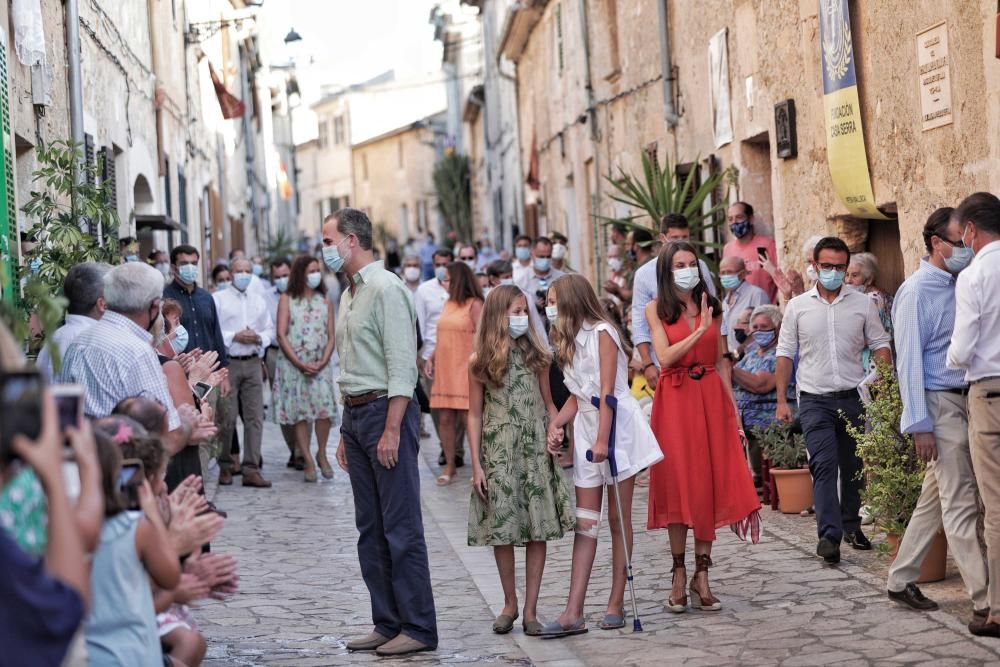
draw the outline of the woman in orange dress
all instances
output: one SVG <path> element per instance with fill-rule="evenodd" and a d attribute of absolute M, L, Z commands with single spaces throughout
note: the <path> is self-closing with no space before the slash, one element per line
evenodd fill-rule
<path fill-rule="evenodd" d="M 464 419 L 469 407 L 469 360 L 473 352 L 473 343 L 483 304 L 483 295 L 473 271 L 461 261 L 448 265 L 448 287 L 449 297 L 438 320 L 435 351 L 427 362 L 426 373 L 433 381 L 430 403 L 431 409 L 440 410 L 438 430 L 446 461 L 445 471 L 437 479 L 438 486 L 449 485 L 455 474 L 456 427 L 460 419 Z"/>
<path fill-rule="evenodd" d="M 728 524 L 740 538 L 757 543 L 760 529 L 759 502 L 741 442 L 742 433 L 734 403 L 728 362 L 724 359 L 725 339 L 720 336 L 720 303 L 706 292 L 694 246 L 684 242 L 670 244 L 657 259 L 658 297 L 645 308 L 654 350 L 662 368 L 653 403 L 651 425 L 665 458 L 651 469 L 648 508 L 648 529 L 667 528 L 673 560 L 672 590 L 666 606 L 676 614 L 687 610 L 685 553 L 688 528 L 694 531 L 696 573 L 689 583 L 693 608 L 708 611 L 721 610 L 721 603 L 711 592 L 708 579 L 712 545 L 716 537 L 715 529 Z"/>

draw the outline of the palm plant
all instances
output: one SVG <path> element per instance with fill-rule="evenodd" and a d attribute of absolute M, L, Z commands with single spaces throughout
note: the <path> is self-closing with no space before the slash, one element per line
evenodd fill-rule
<path fill-rule="evenodd" d="M 265 248 L 266 255 L 269 262 L 281 258 L 293 258 L 297 253 L 298 245 L 290 232 L 283 228 L 279 228 Z"/>
<path fill-rule="evenodd" d="M 456 233 L 458 240 L 467 243 L 472 241 L 473 231 L 471 208 L 470 175 L 468 156 L 450 152 L 435 164 L 433 171 L 433 180 L 439 207 L 448 228 Z"/>
<path fill-rule="evenodd" d="M 679 174 L 676 164 L 668 158 L 665 168 L 661 167 L 654 150 L 642 150 L 642 175 L 627 174 L 620 166 L 618 178 L 604 177 L 614 190 L 610 198 L 642 213 L 623 218 L 595 216 L 606 224 L 623 224 L 630 227 L 650 230 L 654 237 L 659 233 L 659 221 L 668 214 L 675 213 L 683 214 L 690 224 L 692 244 L 703 247 L 720 248 L 721 244 L 703 240 L 705 230 L 717 228 L 724 222 L 718 214 L 726 208 L 729 188 L 735 183 L 738 172 L 734 166 L 710 176 L 695 188 L 697 166 L 690 169 L 686 175 Z M 704 201 L 723 184 L 726 189 L 725 196 L 720 197 L 718 203 L 705 210 Z M 699 164 L 697 158 L 693 164 Z"/>

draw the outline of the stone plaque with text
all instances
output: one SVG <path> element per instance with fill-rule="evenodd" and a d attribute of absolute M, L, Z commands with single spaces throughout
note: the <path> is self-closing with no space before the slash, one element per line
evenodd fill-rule
<path fill-rule="evenodd" d="M 917 48 L 922 127 L 924 131 L 947 125 L 953 122 L 948 45 L 947 23 L 941 22 L 924 30 L 917 35 Z"/>

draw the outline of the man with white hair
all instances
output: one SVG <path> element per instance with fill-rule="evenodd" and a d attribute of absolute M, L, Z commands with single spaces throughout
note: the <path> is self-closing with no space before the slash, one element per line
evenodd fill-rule
<path fill-rule="evenodd" d="M 723 316 L 721 327 L 721 334 L 727 337 L 727 347 L 730 352 L 735 352 L 740 344 L 745 342 L 749 332 L 745 332 L 741 337 L 737 332 L 735 325 L 737 319 L 744 310 L 766 304 L 770 302 L 768 294 L 762 289 L 747 280 L 748 273 L 744 259 L 738 256 L 731 256 L 723 259 L 719 266 L 719 274 L 724 293 L 722 300 Z"/>
<path fill-rule="evenodd" d="M 163 439 L 164 446 L 170 456 L 176 453 L 194 439 L 213 435 L 215 429 L 203 423 L 196 411 L 190 408 L 178 412 L 171 398 L 166 379 L 154 349 L 152 331 L 161 314 L 163 275 L 144 262 L 130 262 L 112 268 L 104 277 L 104 298 L 107 308 L 102 319 L 83 332 L 68 348 L 60 370 L 56 377 L 58 382 L 82 384 L 85 388 L 84 412 L 88 417 L 99 418 L 109 416 L 117 404 L 124 399 L 139 396 L 156 400 L 166 408 L 169 432 Z"/>
<path fill-rule="evenodd" d="M 235 464 L 225 444 L 230 442 L 235 431 L 237 406 L 244 423 L 244 447 L 242 464 L 243 486 L 268 489 L 272 484 L 260 475 L 263 422 L 263 372 L 262 357 L 275 336 L 274 326 L 264 299 L 249 289 L 253 276 L 251 262 L 243 257 L 232 261 L 231 268 L 233 283 L 230 287 L 213 294 L 222 335 L 229 361 L 230 407 L 221 426 L 223 447 L 219 455 L 219 484 L 230 485 Z"/>
<path fill-rule="evenodd" d="M 38 355 L 36 365 L 49 382 L 54 378 L 54 366 L 50 349 L 51 344 L 57 349 L 60 365 L 70 344 L 83 332 L 103 317 L 106 307 L 103 295 L 103 278 L 112 267 L 106 263 L 86 262 L 71 267 L 64 280 L 63 293 L 68 302 L 68 306 L 64 324 L 56 330 Z"/>

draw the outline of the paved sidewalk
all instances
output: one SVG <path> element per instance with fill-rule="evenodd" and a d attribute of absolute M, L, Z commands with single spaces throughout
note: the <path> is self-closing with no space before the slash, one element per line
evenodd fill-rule
<path fill-rule="evenodd" d="M 453 485 L 442 489 L 435 486 L 437 443 L 424 440 L 422 470 L 424 518 L 441 638 L 439 651 L 407 659 L 413 663 L 483 663 L 525 665 L 856 665 L 879 664 L 977 665 L 1000 664 L 1000 643 L 970 637 L 965 627 L 971 608 L 962 600 L 961 582 L 954 573 L 945 583 L 924 587 L 928 594 L 953 601 L 938 612 L 920 615 L 887 602 L 884 591 L 885 562 L 875 554 L 845 551 L 842 565 L 830 569 L 813 555 L 812 521 L 765 512 L 765 538 L 757 547 L 739 543 L 731 533 L 720 531 L 711 575 L 715 594 L 725 603 L 721 613 L 668 614 L 663 607 L 670 585 L 665 531 L 644 532 L 645 491 L 637 491 L 635 575 L 644 632 L 598 630 L 609 586 L 610 541 L 605 523 L 588 597 L 589 635 L 547 642 L 522 635 L 519 624 L 511 635 L 497 637 L 489 629 L 503 602 L 491 549 L 466 547 L 469 468 L 463 468 Z M 245 489 L 237 485 L 219 489 L 214 499 L 231 516 L 214 548 L 238 557 L 242 589 L 231 601 L 206 603 L 194 612 L 210 643 L 206 665 L 334 665 L 379 662 L 373 654 L 348 654 L 344 642 L 370 630 L 369 602 L 357 562 L 353 508 L 347 475 L 338 469 L 333 480 L 307 485 L 301 481 L 302 473 L 285 469 L 287 454 L 276 426 L 265 426 L 265 475 L 276 483 L 271 490 Z M 572 535 L 550 545 L 539 610 L 544 620 L 556 617 L 567 594 Z M 518 552 L 519 584 L 523 584 L 523 551 Z M 335 441 L 329 447 L 332 461 Z"/>

